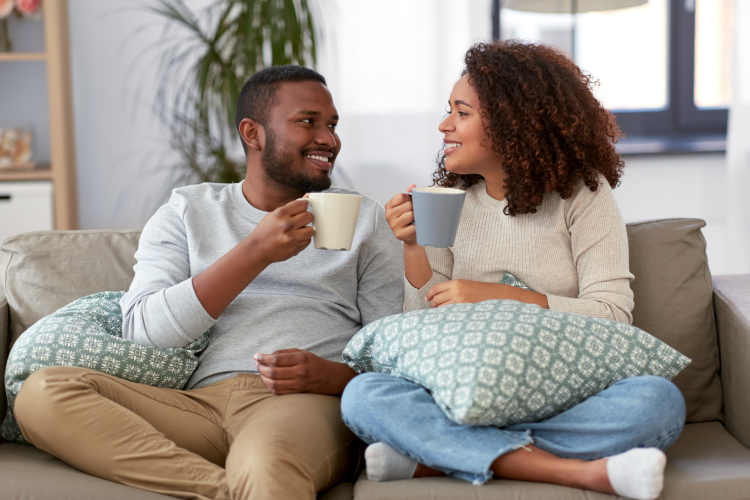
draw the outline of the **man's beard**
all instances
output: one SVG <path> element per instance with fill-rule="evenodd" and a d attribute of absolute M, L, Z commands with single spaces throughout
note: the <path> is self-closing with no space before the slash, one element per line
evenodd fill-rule
<path fill-rule="evenodd" d="M 290 188 L 294 191 L 304 193 L 323 191 L 331 187 L 330 171 L 325 177 L 311 177 L 301 169 L 294 171 L 295 154 L 290 148 L 279 145 L 274 133 L 266 126 L 266 148 L 262 156 L 261 161 L 265 174 L 275 183 L 282 187 Z"/>

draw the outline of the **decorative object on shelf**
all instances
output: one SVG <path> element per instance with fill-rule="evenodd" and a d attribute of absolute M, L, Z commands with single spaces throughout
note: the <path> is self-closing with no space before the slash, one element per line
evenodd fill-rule
<path fill-rule="evenodd" d="M 245 159 L 240 150 L 234 121 L 237 98 L 244 83 L 255 72 L 266 67 L 288 64 L 314 66 L 316 61 L 317 35 L 310 0 L 217 0 L 204 9 L 194 11 L 182 0 L 153 0 L 145 9 L 167 21 L 163 36 L 154 47 L 162 54 L 159 61 L 159 85 L 153 110 L 169 130 L 169 147 L 179 157 L 171 167 L 174 183 L 211 182 L 236 183 L 245 177 Z"/>
<path fill-rule="evenodd" d="M 41 0 L 0 0 L 0 52 L 10 52 L 14 48 L 8 32 L 8 19 L 13 12 L 17 16 L 23 16 L 28 18 L 39 19 L 41 15 Z"/>
<path fill-rule="evenodd" d="M 0 129 L 0 170 L 7 169 L 33 169 L 35 165 L 32 160 L 32 152 L 31 147 L 32 139 L 32 135 L 31 131 L 22 129 Z"/>

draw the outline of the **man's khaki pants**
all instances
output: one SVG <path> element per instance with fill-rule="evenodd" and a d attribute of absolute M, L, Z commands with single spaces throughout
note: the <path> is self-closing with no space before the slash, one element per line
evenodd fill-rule
<path fill-rule="evenodd" d="M 305 394 L 276 396 L 270 393 L 257 375 L 245 374 L 199 389 L 183 391 L 157 388 L 130 382 L 87 369 L 67 367 L 52 367 L 33 373 L 25 382 L 17 397 L 14 410 L 23 434 L 28 441 L 84 472 L 134 487 L 186 499 L 314 499 L 317 493 L 352 477 L 359 465 L 359 442 L 341 421 L 339 397 Z"/>

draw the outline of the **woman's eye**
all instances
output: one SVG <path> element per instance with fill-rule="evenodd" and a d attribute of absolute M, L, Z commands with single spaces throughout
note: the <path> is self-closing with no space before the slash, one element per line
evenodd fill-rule
<path fill-rule="evenodd" d="M 468 113 L 461 111 L 458 112 L 459 116 L 467 116 L 468 114 Z"/>

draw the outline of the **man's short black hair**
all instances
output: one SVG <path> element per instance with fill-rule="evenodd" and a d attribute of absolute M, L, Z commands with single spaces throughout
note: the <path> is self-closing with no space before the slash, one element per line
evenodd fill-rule
<path fill-rule="evenodd" d="M 268 116 L 277 90 L 281 83 L 292 82 L 317 81 L 327 86 L 325 78 L 315 71 L 306 67 L 297 65 L 282 65 L 263 69 L 254 74 L 243 86 L 238 98 L 236 112 L 236 126 L 239 132 L 240 122 L 246 118 L 252 119 L 266 126 Z M 244 150 L 246 146 L 241 137 L 241 139 Z"/>

